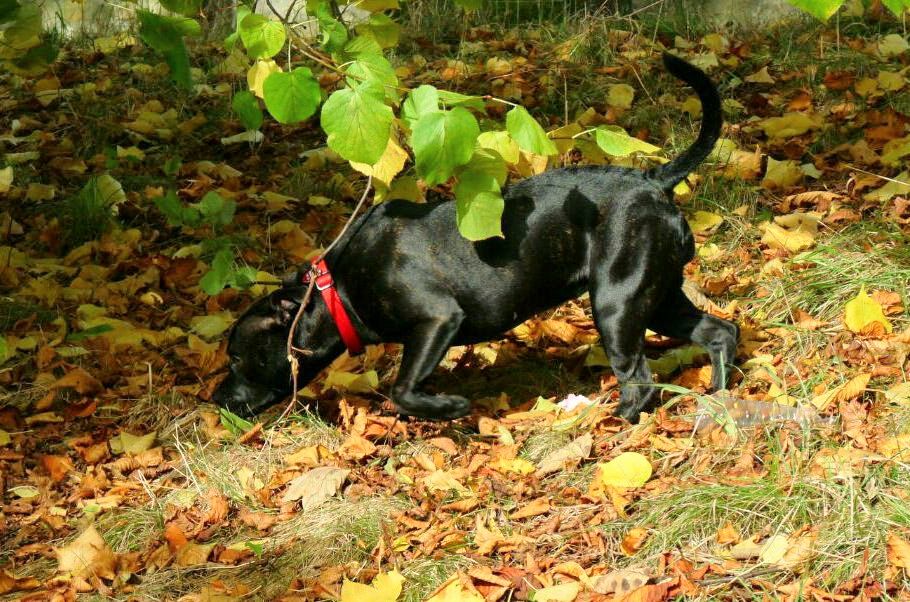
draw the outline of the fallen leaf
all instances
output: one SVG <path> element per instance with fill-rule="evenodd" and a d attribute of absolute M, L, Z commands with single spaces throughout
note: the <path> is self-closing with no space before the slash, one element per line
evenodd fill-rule
<path fill-rule="evenodd" d="M 633 556 L 641 547 L 647 538 L 649 533 L 648 530 L 640 527 L 636 527 L 629 530 L 623 538 L 621 542 L 621 549 L 626 556 Z"/>
<path fill-rule="evenodd" d="M 646 457 L 636 452 L 625 452 L 606 463 L 597 463 L 597 470 L 594 480 L 603 486 L 610 487 L 621 487 L 626 488 L 639 487 L 645 484 L 652 475 L 652 467 Z"/>
<path fill-rule="evenodd" d="M 403 584 L 405 580 L 401 574 L 394 570 L 388 573 L 380 573 L 376 575 L 370 585 L 361 584 L 344 579 L 341 590 L 340 602 L 395 602 L 401 594 Z"/>
<path fill-rule="evenodd" d="M 592 588 L 595 593 L 604 594 L 615 593 L 619 598 L 645 585 L 648 581 L 650 577 L 646 574 L 640 571 L 631 569 L 622 569 L 612 571 L 604 575 L 597 576 L 592 579 L 593 583 Z"/>
<path fill-rule="evenodd" d="M 910 543 L 893 532 L 890 532 L 887 537 L 886 546 L 888 563 L 896 567 L 902 568 L 906 571 L 910 570 Z"/>
<path fill-rule="evenodd" d="M 574 602 L 580 591 L 581 585 L 577 582 L 569 582 L 561 584 L 555 585 L 539 589 L 533 592 L 531 599 L 535 602 Z"/>
<path fill-rule="evenodd" d="M 305 511 L 316 507 L 336 494 L 351 471 L 334 467 L 325 467 L 321 466 L 309 470 L 291 481 L 282 498 L 282 504 L 300 500 L 301 509 Z"/>
<path fill-rule="evenodd" d="M 768 137 L 773 138 L 787 138 L 801 135 L 810 130 L 821 128 L 825 120 L 821 115 L 798 112 L 791 112 L 779 117 L 773 117 L 765 119 L 758 123 Z"/>
<path fill-rule="evenodd" d="M 881 306 L 866 293 L 865 286 L 863 284 L 857 296 L 846 304 L 844 322 L 849 330 L 856 333 L 862 333 L 875 324 L 880 324 L 886 333 L 892 333 L 893 327 L 885 317 Z"/>
<path fill-rule="evenodd" d="M 71 574 L 76 577 L 85 578 L 95 576 L 106 579 L 113 579 L 115 575 L 116 563 L 116 558 L 113 552 L 107 545 L 93 525 L 91 525 L 69 544 L 55 550 L 58 561 L 58 572 Z"/>
<path fill-rule="evenodd" d="M 568 466 L 586 458 L 590 455 L 593 444 L 593 438 L 590 433 L 586 433 L 541 459 L 537 466 L 537 470 L 535 474 L 538 478 L 545 476 L 564 469 Z"/>
<path fill-rule="evenodd" d="M 426 602 L 485 602 L 484 597 L 477 592 L 472 586 L 464 584 L 456 575 L 435 592 Z"/>

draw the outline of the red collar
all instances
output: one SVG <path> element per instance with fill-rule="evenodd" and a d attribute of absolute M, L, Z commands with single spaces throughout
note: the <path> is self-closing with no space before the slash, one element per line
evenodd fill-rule
<path fill-rule="evenodd" d="M 309 282 L 311 272 L 315 273 L 315 288 L 319 290 L 331 316 L 350 355 L 355 355 L 363 352 L 363 345 L 343 304 L 325 260 L 313 261 L 312 271 L 307 271 L 303 277 L 305 284 Z"/>

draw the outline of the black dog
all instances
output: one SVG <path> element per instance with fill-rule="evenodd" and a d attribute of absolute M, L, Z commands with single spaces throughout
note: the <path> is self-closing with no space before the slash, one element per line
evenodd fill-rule
<path fill-rule="evenodd" d="M 665 53 L 663 62 L 670 73 L 694 87 L 703 105 L 703 122 L 696 142 L 675 160 L 646 172 L 625 168 L 593 166 L 553 170 L 520 182 L 504 191 L 505 207 L 502 223 L 504 237 L 471 243 L 456 231 L 455 202 L 419 204 L 397 200 L 374 206 L 354 224 L 326 259 L 341 297 L 363 342 L 403 342 L 402 364 L 390 395 L 401 414 L 431 419 L 454 419 L 469 412 L 469 400 L 457 396 L 428 394 L 418 389 L 450 346 L 490 340 L 539 312 L 589 291 L 595 323 L 622 389 L 617 415 L 636 422 L 641 411 L 651 409 L 659 400 L 643 350 L 646 327 L 669 337 L 692 340 L 708 349 L 713 367 L 713 388 L 721 389 L 736 352 L 738 326 L 699 311 L 682 292 L 682 269 L 695 253 L 691 229 L 672 201 L 672 188 L 708 156 L 718 138 L 722 122 L 719 94 L 704 73 L 682 60 Z M 216 403 L 236 413 L 249 416 L 289 395 L 292 387 L 285 342 L 306 287 L 289 285 L 254 303 L 238 321 L 229 338 L 230 373 L 213 394 Z M 299 383 L 306 384 L 345 349 L 337 328 L 318 293 L 313 295 L 294 335 L 295 345 L 309 353 L 301 359 Z"/>

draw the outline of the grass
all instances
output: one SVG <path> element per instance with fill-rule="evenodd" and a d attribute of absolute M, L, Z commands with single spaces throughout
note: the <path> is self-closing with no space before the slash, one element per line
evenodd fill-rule
<path fill-rule="evenodd" d="M 761 456 L 766 459 L 767 475 L 754 481 L 742 483 L 700 483 L 697 476 L 691 475 L 681 484 L 668 489 L 665 493 L 642 500 L 634 509 L 634 520 L 621 521 L 605 526 L 605 533 L 616 541 L 633 526 L 649 529 L 649 538 L 634 559 L 636 563 L 648 564 L 667 549 L 679 549 L 688 557 L 697 556 L 707 561 L 722 562 L 725 550 L 715 542 L 718 530 L 730 522 L 744 538 L 757 533 L 788 535 L 801 528 L 811 527 L 817 530 L 816 554 L 809 562 L 807 573 L 816 576 L 818 587 L 833 586 L 849 579 L 868 550 L 870 575 L 881 578 L 885 564 L 885 540 L 889 531 L 910 525 L 910 505 L 899 493 L 910 485 L 910 473 L 896 465 L 868 465 L 860 476 L 843 479 L 815 477 L 807 471 L 813 455 L 809 449 L 800 454 L 791 448 L 784 452 L 778 447 L 769 447 Z M 780 457 L 794 460 L 801 455 L 806 459 L 795 474 L 789 474 L 776 465 Z M 606 561 L 626 565 L 632 562 L 617 554 Z"/>
<path fill-rule="evenodd" d="M 826 240 L 810 251 L 799 254 L 788 261 L 782 276 L 767 283 L 770 293 L 766 298 L 756 301 L 760 314 L 770 321 L 783 322 L 788 320 L 793 310 L 801 309 L 822 320 L 833 320 L 842 316 L 846 303 L 858 294 L 861 285 L 865 285 L 869 292 L 879 289 L 897 292 L 904 296 L 910 285 L 910 254 L 902 233 L 886 223 L 874 219 L 850 227 Z"/>

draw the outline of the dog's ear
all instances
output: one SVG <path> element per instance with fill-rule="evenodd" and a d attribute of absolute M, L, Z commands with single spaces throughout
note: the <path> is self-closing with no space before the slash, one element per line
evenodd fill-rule
<path fill-rule="evenodd" d="M 287 288 L 294 288 L 300 286 L 302 281 L 302 275 L 299 269 L 296 268 L 281 276 L 282 287 Z"/>
<path fill-rule="evenodd" d="M 296 286 L 291 287 L 283 287 L 272 293 L 269 299 L 277 321 L 282 324 L 289 324 L 295 316 L 299 308 L 306 291 L 306 287 Z"/>

